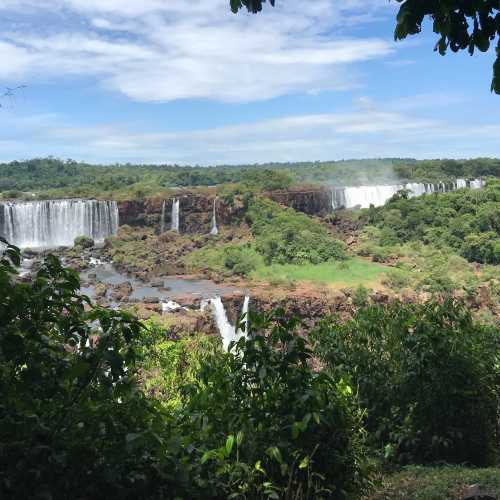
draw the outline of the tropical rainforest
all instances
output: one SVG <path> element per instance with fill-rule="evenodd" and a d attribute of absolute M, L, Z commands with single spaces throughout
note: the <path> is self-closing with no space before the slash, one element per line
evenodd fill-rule
<path fill-rule="evenodd" d="M 428 182 L 439 181 L 460 177 L 473 178 L 488 176 L 500 177 L 500 160 L 487 158 L 467 160 L 445 160 L 383 159 L 301 163 L 274 163 L 255 165 L 216 166 L 212 167 L 168 165 L 92 165 L 74 161 L 51 158 L 41 158 L 0 164 L 0 190 L 6 198 L 16 198 L 25 192 L 34 193 L 42 197 L 72 197 L 79 196 L 94 197 L 119 196 L 123 198 L 150 196 L 177 187 L 213 186 L 218 184 L 244 182 L 255 184 L 264 189 L 286 188 L 295 183 L 327 183 L 333 186 L 392 183 L 402 181 Z"/>

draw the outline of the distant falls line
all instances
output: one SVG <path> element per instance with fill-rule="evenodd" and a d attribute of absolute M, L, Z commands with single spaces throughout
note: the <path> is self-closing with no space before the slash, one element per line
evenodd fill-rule
<path fill-rule="evenodd" d="M 478 189 L 484 187 L 484 181 L 480 179 L 469 180 L 463 179 L 458 179 L 455 181 L 446 183 L 442 182 L 436 183 L 412 183 L 389 185 L 356 186 L 333 188 L 331 192 L 331 204 L 333 209 L 344 208 L 355 208 L 353 207 L 367 208 L 371 205 L 376 206 L 382 206 L 393 196 L 399 191 L 404 189 L 409 190 L 409 197 L 415 197 L 436 192 L 448 192 L 463 188 Z"/>

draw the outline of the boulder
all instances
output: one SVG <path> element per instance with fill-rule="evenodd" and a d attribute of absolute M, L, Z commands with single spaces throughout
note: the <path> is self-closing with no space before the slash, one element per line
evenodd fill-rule
<path fill-rule="evenodd" d="M 95 286 L 94 291 L 96 298 L 101 298 L 105 297 L 107 292 L 107 288 L 106 284 L 102 283 L 97 283 Z"/>
<path fill-rule="evenodd" d="M 149 296 L 142 298 L 142 302 L 145 304 L 158 304 L 159 302 L 159 297 Z"/>

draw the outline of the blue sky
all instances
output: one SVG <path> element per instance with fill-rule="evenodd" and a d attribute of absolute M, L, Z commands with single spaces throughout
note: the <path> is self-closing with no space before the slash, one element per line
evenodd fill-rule
<path fill-rule="evenodd" d="M 1 0 L 0 13 L 0 88 L 28 84 L 14 97 L 0 100 L 0 161 L 50 155 L 102 163 L 122 162 L 200 164 L 244 163 L 400 156 L 418 158 L 500 156 L 500 97 L 489 92 L 493 54 L 439 56 L 432 51 L 436 39 L 427 25 L 424 34 L 396 44 L 392 37 L 398 3 L 385 0 L 277 0 L 277 8 L 266 7 L 262 15 L 231 14 L 225 0 Z"/>

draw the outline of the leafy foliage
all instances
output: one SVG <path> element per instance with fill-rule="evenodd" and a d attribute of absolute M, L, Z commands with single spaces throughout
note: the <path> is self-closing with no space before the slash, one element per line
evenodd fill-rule
<path fill-rule="evenodd" d="M 73 497 L 76 490 L 81 498 L 204 498 L 347 498 L 359 488 L 365 476 L 360 418 L 348 386 L 310 369 L 311 355 L 303 339 L 294 334 L 295 321 L 287 322 L 279 315 L 275 320 L 252 318 L 254 332 L 269 332 L 268 336 L 257 335 L 249 341 L 242 340 L 232 353 L 224 353 L 207 340 L 202 350 L 186 342 L 174 344 L 154 322 L 144 326 L 127 313 L 93 307 L 80 293 L 77 274 L 62 267 L 56 258 L 50 255 L 32 283 L 17 283 L 15 276 L 20 257 L 18 249 L 7 246 L 0 261 L 0 378 L 0 493 L 3 498 L 38 498 L 63 499 Z"/>
<path fill-rule="evenodd" d="M 402 4 L 397 17 L 397 24 L 394 35 L 396 40 L 406 38 L 406 36 L 420 33 L 424 19 L 428 16 L 432 19 L 433 31 L 440 36 L 435 48 L 441 55 L 445 55 L 448 48 L 455 52 L 467 50 L 471 56 L 476 49 L 485 52 L 490 48 L 490 44 L 500 36 L 500 6 L 497 0 L 454 0 L 450 1 L 438 0 L 396 0 Z M 500 95 L 500 40 L 496 48 L 497 56 L 493 70 L 492 90 Z"/>
<path fill-rule="evenodd" d="M 384 307 L 368 307 L 359 311 L 353 319 L 343 324 L 335 320 L 326 320 L 315 333 L 318 354 L 335 376 L 347 379 L 358 392 L 360 403 L 366 411 L 366 425 L 372 445 L 390 458 L 400 463 L 428 463 L 440 461 L 481 465 L 490 463 L 498 447 L 499 389 L 500 378 L 498 348 L 500 329 L 474 323 L 469 312 L 461 304 L 448 300 L 443 303 L 430 302 L 424 305 L 411 305 L 395 304 Z"/>
<path fill-rule="evenodd" d="M 230 0 L 231 9 L 235 14 L 242 8 L 246 7 L 249 12 L 256 13 L 260 12 L 264 3 L 266 3 L 266 0 Z M 275 6 L 275 0 L 268 0 L 271 6 Z"/>
<path fill-rule="evenodd" d="M 493 79 L 490 89 L 500 95 L 500 8 L 498 0 L 397 0 L 401 5 L 397 17 L 397 22 L 394 35 L 396 41 L 421 32 L 424 19 L 429 16 L 432 20 L 433 31 L 440 36 L 434 50 L 442 55 L 446 54 L 448 48 L 455 52 L 467 50 L 472 56 L 476 48 L 484 53 L 489 49 L 492 42 L 499 38 L 496 49 L 497 57 L 493 66 Z M 233 12 L 237 12 L 245 6 L 249 12 L 256 13 L 260 12 L 266 0 L 230 0 L 230 5 Z M 270 4 L 274 6 L 275 0 L 269 0 Z"/>
<path fill-rule="evenodd" d="M 33 199 L 33 191 L 38 198 L 77 197 L 101 197 L 119 199 L 139 199 L 152 196 L 170 197 L 170 189 L 176 187 L 221 185 L 227 183 L 240 183 L 232 191 L 241 192 L 280 189 L 284 189 L 293 184 L 307 182 L 327 182 L 337 185 L 354 185 L 370 183 L 393 183 L 395 179 L 419 181 L 441 181 L 459 177 L 500 176 L 500 160 L 485 158 L 466 160 L 445 160 L 379 159 L 316 162 L 274 163 L 250 165 L 206 167 L 169 165 L 92 165 L 71 160 L 61 160 L 53 158 L 40 158 L 0 164 L 0 190 L 3 198 L 20 198 Z"/>
<path fill-rule="evenodd" d="M 368 221 L 381 229 L 378 238 L 381 245 L 386 246 L 409 241 L 420 241 L 442 247 L 452 248 L 470 261 L 496 264 L 500 263 L 500 182 L 491 180 L 484 190 L 461 190 L 454 192 L 408 199 L 399 197 L 391 200 L 383 207 L 369 209 Z"/>
<path fill-rule="evenodd" d="M 350 387 L 343 382 L 336 383 L 325 373 L 315 374 L 309 366 L 311 355 L 304 339 L 292 333 L 297 325 L 296 320 L 286 320 L 278 313 L 273 319 L 250 316 L 250 324 L 259 331 L 270 331 L 267 336 L 256 335 L 248 341 L 241 339 L 234 349 L 234 354 L 216 356 L 203 362 L 197 381 L 186 388 L 184 433 L 193 439 L 189 444 L 205 466 L 200 473 L 200 483 L 207 498 L 299 498 L 303 499 L 348 498 L 355 492 L 364 476 L 362 449 L 362 434 Z"/>
<path fill-rule="evenodd" d="M 158 481 L 163 485 L 168 481 L 164 475 L 170 473 L 165 456 L 159 453 L 161 439 L 157 433 L 161 427 L 160 415 L 153 404 L 145 399 L 134 383 L 136 345 L 140 324 L 126 313 L 90 307 L 86 298 L 79 295 L 79 279 L 73 271 L 62 268 L 57 259 L 50 256 L 31 284 L 15 283 L 13 264 L 19 263 L 19 252 L 13 247 L 8 247 L 0 263 L 0 390 L 2 397 L 0 404 L 0 491 L 2 498 L 33 498 L 36 494 L 45 498 L 69 498 L 76 490 L 84 498 L 95 498 L 104 496 L 126 498 L 151 497 L 164 487 L 154 485 Z M 165 466 L 160 473 L 157 465 L 163 461 Z"/>
<path fill-rule="evenodd" d="M 74 239 L 74 245 L 75 247 L 86 248 L 92 248 L 95 244 L 93 239 L 89 237 L 85 236 L 80 236 Z"/>
<path fill-rule="evenodd" d="M 333 238 L 328 232 L 324 226 L 305 215 L 288 208 L 283 208 L 274 202 L 260 197 L 256 197 L 251 200 L 248 208 L 247 215 L 252 231 L 256 238 L 256 249 L 264 258 L 267 264 L 310 263 L 317 264 L 331 259 L 340 260 L 346 258 L 343 243 Z"/>
<path fill-rule="evenodd" d="M 242 276 L 248 275 L 260 265 L 262 260 L 259 254 L 255 251 L 253 247 L 249 245 L 231 245 L 224 248 L 223 253 L 223 262 L 226 269 L 230 270 L 232 274 Z"/>

